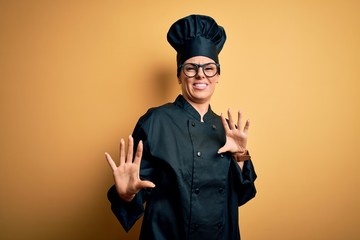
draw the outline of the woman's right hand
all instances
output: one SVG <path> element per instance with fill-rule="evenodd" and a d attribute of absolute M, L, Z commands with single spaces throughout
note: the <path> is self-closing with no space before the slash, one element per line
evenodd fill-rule
<path fill-rule="evenodd" d="M 133 153 L 134 141 L 131 135 L 129 137 L 128 150 L 126 154 L 125 147 L 125 143 L 124 139 L 121 139 L 120 144 L 120 165 L 117 167 L 116 163 L 112 160 L 111 156 L 107 153 L 105 153 L 106 158 L 112 170 L 116 189 L 119 195 L 123 200 L 127 201 L 131 201 L 138 192 L 143 188 L 154 188 L 155 184 L 150 181 L 145 181 L 141 180 L 139 176 L 140 168 L 140 164 L 142 156 L 143 148 L 143 144 L 141 140 L 137 147 L 137 148 L 133 162 Z"/>

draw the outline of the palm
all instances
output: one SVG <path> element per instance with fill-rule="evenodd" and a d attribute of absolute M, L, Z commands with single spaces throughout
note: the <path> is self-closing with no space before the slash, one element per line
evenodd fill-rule
<path fill-rule="evenodd" d="M 155 186 L 152 182 L 148 181 L 144 181 L 140 179 L 139 175 L 141 158 L 142 157 L 143 145 L 141 141 L 139 143 L 133 161 L 133 138 L 130 135 L 129 138 L 128 150 L 126 154 L 125 147 L 125 141 L 121 138 L 120 145 L 120 165 L 117 167 L 115 163 L 109 154 L 105 153 L 108 162 L 113 171 L 113 175 L 115 183 L 116 188 L 119 195 L 125 200 L 130 201 L 135 195 L 138 192 L 143 188 L 151 188 Z"/>
<path fill-rule="evenodd" d="M 115 184 L 117 188 L 117 191 L 121 193 L 126 193 L 133 194 L 137 193 L 138 189 L 139 182 L 141 181 L 139 177 L 139 165 L 134 163 L 125 163 L 121 165 L 113 172 L 114 176 Z"/>
<path fill-rule="evenodd" d="M 221 117 L 222 121 L 225 131 L 226 137 L 226 141 L 224 146 L 220 148 L 218 152 L 220 153 L 227 152 L 236 153 L 240 152 L 241 153 L 245 153 L 246 149 L 248 134 L 249 125 L 251 124 L 247 120 L 243 129 L 241 129 L 242 122 L 241 124 L 241 114 L 242 113 L 238 112 L 238 121 L 236 126 L 234 122 L 230 110 L 228 110 L 228 115 L 229 121 L 227 122 L 225 118 L 221 113 Z"/>

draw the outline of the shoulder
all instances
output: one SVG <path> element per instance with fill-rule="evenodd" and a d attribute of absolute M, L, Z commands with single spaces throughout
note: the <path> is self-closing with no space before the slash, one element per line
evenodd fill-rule
<path fill-rule="evenodd" d="M 162 121 L 175 113 L 177 108 L 173 103 L 167 103 L 160 106 L 154 107 L 148 109 L 145 114 L 142 115 L 139 119 L 137 123 L 137 125 L 143 125 L 160 123 Z"/>
<path fill-rule="evenodd" d="M 144 115 L 141 116 L 139 120 L 144 121 L 145 121 L 151 118 L 157 118 L 167 114 L 170 113 L 175 110 L 176 106 L 172 103 L 167 103 L 165 104 L 160 106 L 149 108 Z"/>
<path fill-rule="evenodd" d="M 161 130 L 164 126 L 168 126 L 172 121 L 170 119 L 173 114 L 171 113 L 177 110 L 174 109 L 178 108 L 173 104 L 171 103 L 167 103 L 165 104 L 160 106 L 149 108 L 146 113 L 141 116 L 137 122 L 133 132 L 134 137 L 135 136 L 141 136 L 140 138 L 144 140 L 145 139 L 149 136 L 152 136 L 154 132 L 161 132 Z"/>

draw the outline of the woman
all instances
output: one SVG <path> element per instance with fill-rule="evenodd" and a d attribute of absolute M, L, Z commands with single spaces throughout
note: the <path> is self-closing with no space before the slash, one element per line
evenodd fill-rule
<path fill-rule="evenodd" d="M 225 30 L 210 17 L 201 15 L 191 15 L 177 21 L 170 27 L 167 37 L 169 42 L 177 52 L 178 79 L 182 93 L 174 102 L 150 109 L 139 120 L 129 141 L 127 152 L 123 138 L 120 143 L 120 166 L 116 165 L 110 155 L 106 153 L 106 158 L 113 171 L 115 184 L 108 192 L 112 210 L 127 232 L 144 213 L 140 237 L 147 240 L 206 239 L 240 239 L 238 219 L 238 208 L 256 195 L 254 183 L 256 175 L 246 146 L 249 126 L 248 120 L 242 128 L 240 111 L 236 125 L 230 111 L 228 111 L 228 122 L 223 115 L 218 116 L 211 110 L 210 101 L 220 77 L 220 68 L 218 56 L 226 39 Z"/>

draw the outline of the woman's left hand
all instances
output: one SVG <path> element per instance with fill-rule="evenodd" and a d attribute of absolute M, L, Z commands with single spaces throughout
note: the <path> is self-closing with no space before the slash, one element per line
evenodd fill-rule
<path fill-rule="evenodd" d="M 224 127 L 226 136 L 226 140 L 225 145 L 218 150 L 218 153 L 230 152 L 234 154 L 236 153 L 245 154 L 246 154 L 247 150 L 246 146 L 247 144 L 248 135 L 248 131 L 250 123 L 247 119 L 243 129 L 241 128 L 242 124 L 241 119 L 242 115 L 240 111 L 238 111 L 238 118 L 237 125 L 235 125 L 232 115 L 229 108 L 228 113 L 228 123 L 222 113 L 221 116 L 222 122 Z"/>

